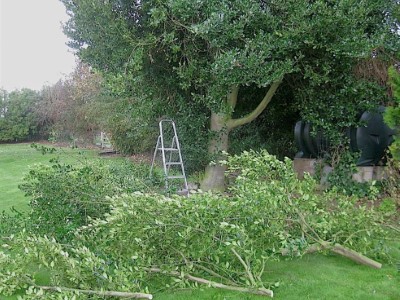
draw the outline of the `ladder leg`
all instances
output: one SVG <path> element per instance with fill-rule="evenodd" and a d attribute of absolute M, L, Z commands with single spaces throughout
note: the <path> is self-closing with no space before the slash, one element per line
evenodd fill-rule
<path fill-rule="evenodd" d="M 160 139 L 160 135 L 157 140 L 156 146 L 155 149 L 153 156 L 150 172 L 150 177 L 152 176 L 153 172 L 153 170 L 154 166 L 157 153 L 159 147 Z"/>
<path fill-rule="evenodd" d="M 169 156 L 168 163 L 171 163 L 172 161 L 172 156 L 173 154 L 171 150 L 169 153 Z M 175 147 L 175 135 L 172 140 L 171 147 L 171 149 L 174 149 Z M 170 168 L 170 164 L 168 164 L 168 169 L 167 167 L 168 173 L 169 175 Z"/>

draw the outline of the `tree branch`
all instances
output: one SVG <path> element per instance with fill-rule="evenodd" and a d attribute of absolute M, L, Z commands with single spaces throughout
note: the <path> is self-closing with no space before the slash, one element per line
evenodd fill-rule
<path fill-rule="evenodd" d="M 259 104 L 252 112 L 241 118 L 237 119 L 232 119 L 228 121 L 228 129 L 232 129 L 239 126 L 246 124 L 252 121 L 258 117 L 260 115 L 270 102 L 280 84 L 281 84 L 281 80 L 273 82 L 268 91 L 261 102 Z"/>
<path fill-rule="evenodd" d="M 34 286 L 43 290 L 60 292 L 64 291 L 77 292 L 85 294 L 96 295 L 103 297 L 115 297 L 124 298 L 145 299 L 153 299 L 153 296 L 151 294 L 126 292 L 108 291 L 85 290 L 64 287 L 50 286 L 42 286 L 36 285 Z"/>
<path fill-rule="evenodd" d="M 309 248 L 305 250 L 305 253 L 309 254 L 321 251 L 322 250 L 327 249 L 335 253 L 346 257 L 356 262 L 373 268 L 380 269 L 383 265 L 378 262 L 373 260 L 357 252 L 339 244 L 334 244 L 324 241 L 319 242 L 319 243 L 311 245 Z M 290 254 L 290 250 L 286 249 L 282 249 L 281 252 L 283 256 Z"/>
<path fill-rule="evenodd" d="M 230 248 L 230 249 L 238 259 L 243 266 L 247 274 L 250 281 L 253 286 L 256 286 L 256 283 L 252 273 L 248 265 L 237 252 L 234 248 Z"/>
<path fill-rule="evenodd" d="M 232 108 L 232 112 L 236 106 L 238 97 L 239 87 L 237 84 L 236 86 L 232 86 L 231 90 L 227 96 L 227 101 L 228 105 Z"/>
<path fill-rule="evenodd" d="M 248 293 L 258 295 L 273 297 L 273 291 L 268 289 L 262 288 L 254 289 L 244 288 L 236 286 L 230 286 L 219 283 L 190 275 L 188 274 L 184 274 L 183 277 L 189 280 L 202 284 L 206 284 L 210 286 L 215 288 L 219 288 L 234 291 Z M 157 273 L 162 273 L 173 276 L 177 277 L 181 277 L 181 273 L 180 272 L 172 271 L 164 271 L 158 268 L 144 268 L 144 270 Z"/>

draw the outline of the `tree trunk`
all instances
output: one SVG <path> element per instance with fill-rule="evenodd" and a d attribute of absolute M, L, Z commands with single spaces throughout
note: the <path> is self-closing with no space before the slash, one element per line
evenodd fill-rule
<path fill-rule="evenodd" d="M 218 191 L 223 191 L 225 187 L 225 176 L 226 166 L 219 163 L 219 162 L 227 157 L 223 152 L 227 153 L 228 149 L 228 142 L 229 130 L 227 126 L 227 120 L 229 119 L 229 115 L 223 114 L 217 114 L 212 111 L 211 118 L 211 129 L 212 135 L 209 146 L 208 152 L 213 162 L 209 164 L 206 168 L 205 172 L 205 176 L 201 184 L 201 189 L 205 191 L 211 190 Z"/>
<path fill-rule="evenodd" d="M 230 113 L 211 113 L 211 129 L 212 135 L 209 146 L 208 152 L 211 157 L 212 163 L 207 166 L 205 172 L 205 176 L 201 184 L 201 189 L 205 191 L 211 190 L 218 191 L 223 191 L 225 187 L 225 182 L 224 177 L 226 169 L 226 165 L 221 165 L 219 162 L 226 159 L 226 154 L 228 150 L 228 142 L 229 132 L 233 129 L 248 123 L 252 121 L 260 115 L 270 102 L 277 89 L 281 83 L 281 80 L 277 80 L 271 84 L 264 97 L 256 108 L 248 114 L 238 119 L 232 119 L 232 113 L 236 106 L 238 98 L 239 86 L 232 86 L 227 95 L 226 102 L 230 109 Z"/>

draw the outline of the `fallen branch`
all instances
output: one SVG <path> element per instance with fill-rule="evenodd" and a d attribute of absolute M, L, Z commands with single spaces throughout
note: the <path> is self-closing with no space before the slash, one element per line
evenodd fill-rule
<path fill-rule="evenodd" d="M 254 286 L 256 286 L 256 283 L 252 273 L 248 265 L 237 252 L 234 248 L 229 249 L 231 250 L 238 259 L 243 266 L 249 279 L 251 284 Z"/>
<path fill-rule="evenodd" d="M 215 288 L 217 288 L 234 291 L 253 294 L 257 295 L 273 297 L 273 291 L 265 288 L 251 289 L 242 287 L 234 286 L 230 286 L 223 284 L 211 281 L 201 278 L 197 277 L 187 274 L 183 274 L 183 277 L 191 281 L 193 281 L 201 284 L 205 284 Z M 174 271 L 165 271 L 158 268 L 144 268 L 144 270 L 156 273 L 161 273 L 176 277 L 182 277 L 182 274 L 178 272 Z"/>
<path fill-rule="evenodd" d="M 104 297 L 115 297 L 124 298 L 145 299 L 153 299 L 153 295 L 144 293 L 119 292 L 117 291 L 106 291 L 84 290 L 64 287 L 48 286 L 42 286 L 36 285 L 34 286 L 43 290 L 52 291 L 62 292 L 61 291 L 77 292 L 85 294 L 96 295 Z"/>
<path fill-rule="evenodd" d="M 210 269 L 199 264 L 194 263 L 196 264 L 193 265 L 200 269 L 208 273 L 213 276 L 221 279 L 227 282 L 233 286 L 237 286 L 237 283 L 228 278 L 225 277 L 217 273 Z"/>
<path fill-rule="evenodd" d="M 331 251 L 335 253 L 346 257 L 358 263 L 369 266 L 373 268 L 380 269 L 383 265 L 357 252 L 339 244 L 334 244 L 324 241 L 318 244 L 314 244 L 305 250 L 304 254 L 309 254 L 317 252 L 326 249 Z M 286 249 L 282 249 L 281 252 L 282 255 L 289 255 L 290 250 Z"/>
<path fill-rule="evenodd" d="M 355 251 L 343 246 L 339 244 L 335 244 L 330 250 L 338 254 L 346 257 L 356 262 L 369 266 L 373 268 L 380 269 L 383 265 Z"/>

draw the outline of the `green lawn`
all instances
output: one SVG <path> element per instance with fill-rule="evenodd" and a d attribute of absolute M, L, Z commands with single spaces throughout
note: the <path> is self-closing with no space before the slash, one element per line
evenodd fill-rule
<path fill-rule="evenodd" d="M 350 300 L 367 299 L 396 300 L 400 299 L 400 274 L 392 266 L 386 266 L 379 270 L 374 270 L 364 266 L 357 265 L 350 261 L 338 256 L 309 255 L 301 259 L 296 260 L 270 263 L 270 268 L 266 269 L 265 279 L 279 282 L 279 287 L 274 289 L 274 298 L 279 299 L 291 300 L 316 299 L 343 299 Z M 177 292 L 173 294 L 161 294 L 156 299 L 170 300 L 199 299 L 237 300 L 244 299 L 261 299 L 264 297 L 259 297 L 236 293 L 213 290 L 201 289 L 203 290 Z"/>
<path fill-rule="evenodd" d="M 357 264 L 345 258 L 334 255 L 327 255 L 317 254 L 290 261 L 270 262 L 264 275 L 266 282 L 275 283 L 279 282 L 279 287 L 274 288 L 275 298 L 288 300 L 295 299 L 369 299 L 396 300 L 400 299 L 400 274 L 395 265 L 385 264 L 382 269 L 378 270 Z M 47 163 L 51 156 L 47 155 L 43 156 L 40 152 L 31 148 L 29 144 L 15 144 L 11 145 L 0 145 L 0 210 L 8 210 L 13 206 L 21 210 L 26 210 L 28 201 L 18 187 L 24 174 L 28 172 L 30 165 L 41 162 Z M 154 299 L 171 300 L 243 300 L 253 300 L 262 299 L 262 297 L 201 287 L 194 290 L 181 290 L 173 292 L 162 289 L 153 291 Z M 73 161 L 80 157 L 80 150 L 64 149 L 57 152 L 67 160 Z M 400 249 L 399 236 L 393 236 L 398 239 L 393 243 L 394 247 L 393 252 L 400 263 Z M 91 157 L 97 156 L 95 151 L 87 151 L 86 156 Z M 0 296 L 0 300 L 17 299 L 16 295 L 11 297 Z M 44 275 L 43 284 L 48 283 Z M 58 155 L 53 153 L 52 157 Z"/>

